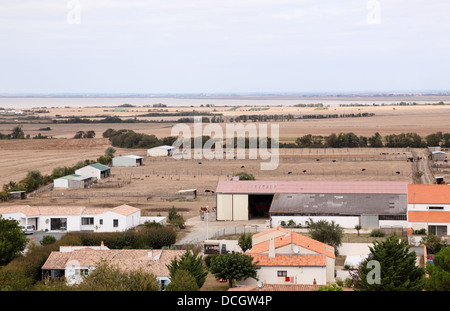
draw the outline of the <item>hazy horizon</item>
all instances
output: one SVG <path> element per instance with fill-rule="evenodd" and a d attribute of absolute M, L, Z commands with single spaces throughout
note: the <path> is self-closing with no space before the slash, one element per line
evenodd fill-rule
<path fill-rule="evenodd" d="M 450 11 L 450 2 L 442 0 L 345 0 L 341 1 L 321 0 L 194 0 L 190 1 L 134 0 L 125 1 L 117 0 L 0 0 L 0 43 L 1 55 L 0 94 L 165 94 L 294 93 L 298 94 L 388 92 L 423 92 L 448 90 L 448 75 L 450 64 L 448 60 L 450 23 L 446 13 Z"/>

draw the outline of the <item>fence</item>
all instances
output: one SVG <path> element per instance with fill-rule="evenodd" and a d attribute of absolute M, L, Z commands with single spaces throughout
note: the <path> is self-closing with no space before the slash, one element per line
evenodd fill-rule
<path fill-rule="evenodd" d="M 388 236 L 394 233 L 398 236 L 400 236 L 402 237 L 407 235 L 407 228 L 402 227 L 388 226 L 381 226 L 380 229 L 384 234 Z"/>

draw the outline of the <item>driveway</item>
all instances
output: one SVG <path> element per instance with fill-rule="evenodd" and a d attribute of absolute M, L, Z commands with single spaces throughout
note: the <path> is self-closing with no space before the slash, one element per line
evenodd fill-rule
<path fill-rule="evenodd" d="M 180 239 L 176 244 L 178 245 L 187 244 L 196 244 L 208 239 L 220 239 L 224 235 L 238 234 L 250 232 L 254 233 L 263 231 L 269 228 L 267 224 L 268 219 L 256 219 L 244 221 L 207 221 L 201 220 L 200 216 L 199 216 L 188 219 L 185 223 L 186 227 L 185 236 Z"/>
<path fill-rule="evenodd" d="M 35 244 L 40 245 L 40 242 L 44 236 L 54 236 L 58 241 L 65 233 L 66 235 L 66 232 L 58 231 L 36 231 L 32 234 L 28 235 L 25 236 L 33 241 L 34 241 Z"/>

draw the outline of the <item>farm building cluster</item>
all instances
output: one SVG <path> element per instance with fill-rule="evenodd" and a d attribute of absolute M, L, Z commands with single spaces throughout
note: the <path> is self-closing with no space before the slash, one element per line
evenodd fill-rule
<path fill-rule="evenodd" d="M 288 223 L 293 223 L 299 226 L 306 226 L 308 221 L 316 221 L 321 220 L 332 221 L 344 228 L 353 228 L 357 225 L 367 229 L 382 228 L 410 228 L 418 230 L 423 228 L 441 235 L 447 235 L 449 231 L 450 219 L 450 186 L 438 184 L 410 184 L 406 182 L 378 181 L 248 181 L 235 179 L 218 182 L 216 192 L 216 221 L 238 221 L 247 220 L 257 217 L 267 217 L 270 221 L 270 227 L 281 226 Z"/>
<path fill-rule="evenodd" d="M 109 166 L 103 165 L 99 163 L 95 163 L 81 168 L 76 170 L 75 174 L 67 175 L 53 180 L 55 188 L 62 188 L 79 189 L 88 188 L 94 183 L 101 179 L 107 178 L 112 174 Z"/>

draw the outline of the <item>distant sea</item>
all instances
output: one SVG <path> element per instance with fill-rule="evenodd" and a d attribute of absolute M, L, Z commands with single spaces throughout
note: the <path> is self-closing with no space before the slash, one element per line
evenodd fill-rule
<path fill-rule="evenodd" d="M 326 96 L 321 97 L 317 96 L 306 97 L 284 96 L 240 96 L 210 97 L 206 96 L 198 97 L 111 97 L 107 96 L 93 97 L 18 97 L 0 96 L 0 108 L 22 109 L 41 108 L 45 107 L 50 108 L 71 107 L 75 108 L 88 107 L 115 107 L 126 104 L 137 106 L 152 106 L 155 104 L 162 104 L 171 107 L 188 107 L 192 106 L 197 107 L 201 105 L 224 106 L 293 106 L 299 104 L 322 104 L 325 106 L 335 107 L 343 104 L 348 105 L 388 105 L 397 104 L 401 102 L 423 104 L 435 104 L 441 102 L 446 104 L 450 104 L 450 96 L 444 96 L 350 96 L 346 97 Z"/>

